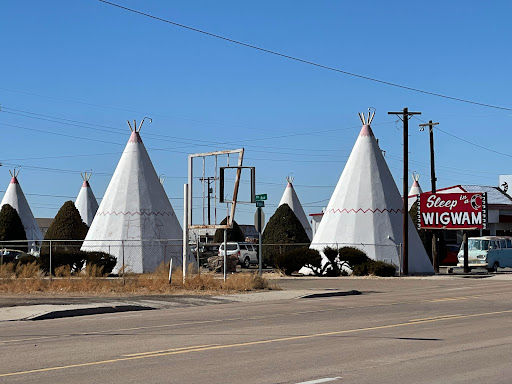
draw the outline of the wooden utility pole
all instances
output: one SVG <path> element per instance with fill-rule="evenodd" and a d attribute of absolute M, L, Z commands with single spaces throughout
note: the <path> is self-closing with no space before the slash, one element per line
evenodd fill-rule
<path fill-rule="evenodd" d="M 421 112 L 409 112 L 408 108 L 404 108 L 402 112 L 388 112 L 388 114 L 393 114 L 398 116 L 403 122 L 403 159 L 404 163 L 403 168 L 403 206 L 402 210 L 403 216 L 403 239 L 402 244 L 403 274 L 408 276 L 408 180 L 408 121 L 411 116 L 421 114 Z"/>
<path fill-rule="evenodd" d="M 431 119 L 429 122 L 430 123 L 420 124 L 420 130 L 423 131 L 425 127 L 429 127 L 430 146 L 431 180 L 431 191 L 433 194 L 436 193 L 436 179 L 435 172 L 434 149 L 434 141 L 433 126 L 440 124 L 437 122 L 434 123 Z M 437 231 L 432 229 L 432 236 L 433 234 L 432 243 L 432 255 L 433 267 L 436 273 L 440 272 L 439 271 L 439 261 L 437 249 Z"/>
<path fill-rule="evenodd" d="M 204 177 L 206 178 L 202 178 L 198 179 L 202 182 L 206 182 L 205 181 L 208 183 L 207 190 L 207 204 L 208 208 L 207 209 L 207 213 L 208 225 L 211 225 L 211 219 L 210 206 L 211 194 L 213 191 L 211 187 L 210 188 L 210 183 L 218 179 L 214 177 Z"/>

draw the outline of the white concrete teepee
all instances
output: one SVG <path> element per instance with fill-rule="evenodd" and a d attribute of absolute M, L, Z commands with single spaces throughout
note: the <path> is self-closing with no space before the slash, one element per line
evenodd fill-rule
<path fill-rule="evenodd" d="M 98 204 L 93 192 L 90 186 L 89 181 L 92 174 L 86 172 L 81 175 L 83 179 L 83 183 L 75 202 L 75 205 L 79 212 L 83 222 L 90 227 L 96 213 L 98 209 Z"/>
<path fill-rule="evenodd" d="M 88 251 L 95 251 L 100 250 L 111 254 L 117 257 L 117 263 L 114 272 L 122 270 L 124 261 L 125 270 L 137 273 L 149 272 L 153 271 L 164 261 L 168 262 L 173 258 L 173 266 L 182 266 L 182 229 L 139 134 L 143 121 L 137 130 L 135 123 L 133 129 L 128 121 L 132 133 L 106 191 L 86 237 L 82 249 Z"/>
<path fill-rule="evenodd" d="M 35 251 L 39 249 L 43 237 L 40 229 L 35 219 L 17 178 L 19 171 L 14 170 L 13 172 L 9 171 L 12 177 L 10 183 L 0 204 L 0 209 L 5 204 L 9 204 L 18 212 L 24 228 L 28 242 L 29 251 Z"/>
<path fill-rule="evenodd" d="M 365 121 L 364 116 L 360 116 L 363 123 L 361 131 L 330 200 L 324 215 L 312 241 L 311 247 L 321 251 L 327 245 L 334 247 L 352 246 L 362 249 L 371 259 L 384 261 L 399 265 L 399 245 L 402 241 L 402 199 L 370 126 L 373 115 Z M 409 274 L 434 274 L 433 268 L 412 221 L 409 217 Z"/>
<path fill-rule="evenodd" d="M 410 211 L 412 206 L 417 202 L 417 195 L 422 193 L 423 192 L 420 185 L 419 186 L 419 181 L 420 175 L 418 174 L 412 173 L 413 183 L 409 192 L 408 197 L 408 210 Z"/>
<path fill-rule="evenodd" d="M 286 188 L 280 201 L 279 206 L 284 204 L 288 204 L 299 220 L 304 228 L 309 239 L 312 240 L 312 230 L 309 222 L 298 197 L 293 186 L 293 177 L 288 176 L 287 179 L 288 184 Z"/>

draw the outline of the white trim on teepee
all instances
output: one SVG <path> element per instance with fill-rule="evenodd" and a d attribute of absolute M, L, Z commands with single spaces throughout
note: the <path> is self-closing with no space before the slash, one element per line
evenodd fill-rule
<path fill-rule="evenodd" d="M 371 129 L 370 125 L 373 115 L 366 120 L 360 115 L 363 125 L 349 158 L 341 175 L 310 246 L 321 251 L 328 245 L 332 247 L 352 246 L 362 249 L 371 259 L 384 261 L 399 265 L 399 245 L 402 241 L 402 198 Z M 432 274 L 434 271 L 412 220 L 409 217 L 409 274 Z"/>
<path fill-rule="evenodd" d="M 308 237 L 311 241 L 312 238 L 312 230 L 308 219 L 305 213 L 298 197 L 293 186 L 294 177 L 290 176 L 287 176 L 287 185 L 280 201 L 278 207 L 286 203 L 291 209 L 295 214 L 301 223 Z"/>
<path fill-rule="evenodd" d="M 9 171 L 11 175 L 11 180 L 9 185 L 0 204 L 0 209 L 5 204 L 11 205 L 18 213 L 23 224 L 28 242 L 29 251 L 36 251 L 40 248 L 43 237 L 40 229 L 34 217 L 32 212 L 17 178 L 20 171 L 19 169 L 17 170 Z"/>
<path fill-rule="evenodd" d="M 412 173 L 413 183 L 409 192 L 408 197 L 408 210 L 410 211 L 414 203 L 415 204 L 417 200 L 417 195 L 422 193 L 423 192 L 419 183 L 420 174 Z"/>
<path fill-rule="evenodd" d="M 89 181 L 92 174 L 85 171 L 82 175 L 83 183 L 75 202 L 75 205 L 79 212 L 83 222 L 90 227 L 96 213 L 98 209 L 98 204 L 90 185 Z"/>
<path fill-rule="evenodd" d="M 182 234 L 182 229 L 139 134 L 144 119 L 138 128 L 135 121 L 133 127 L 128 123 L 132 132 L 89 230 L 82 249 L 92 251 L 99 250 L 110 253 L 117 257 L 117 264 L 113 272 L 121 271 L 124 257 L 124 269 L 137 273 L 154 271 L 163 261 L 169 262 L 173 258 L 173 266 L 181 266 Z"/>

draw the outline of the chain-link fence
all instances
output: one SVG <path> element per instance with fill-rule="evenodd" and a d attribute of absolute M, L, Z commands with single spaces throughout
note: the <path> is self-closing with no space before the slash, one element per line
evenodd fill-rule
<path fill-rule="evenodd" d="M 25 263 L 37 261 L 43 270 L 53 272 L 57 268 L 63 265 L 69 265 L 72 271 L 78 271 L 85 267 L 88 263 L 103 266 L 106 272 L 119 273 L 136 273 L 153 272 L 159 265 L 168 263 L 172 260 L 174 266 L 181 266 L 183 250 L 182 245 L 182 239 L 167 239 L 163 240 L 48 240 L 40 241 L 40 246 L 37 250 L 27 248 L 27 241 L 6 241 L 0 242 L 0 263 Z M 195 263 L 195 259 L 189 257 L 189 263 Z"/>
<path fill-rule="evenodd" d="M 0 263 L 25 263 L 37 261 L 43 270 L 49 272 L 63 265 L 69 265 L 72 271 L 77 272 L 84 268 L 88 263 L 103 266 L 106 272 L 111 272 L 115 274 L 152 272 L 163 264 L 167 264 L 172 260 L 173 266 L 178 267 L 182 266 L 182 239 L 167 239 L 163 240 L 47 240 L 39 241 L 40 247 L 35 250 L 27 248 L 27 241 L 6 241 L 0 242 Z M 289 244 L 262 244 L 262 266 L 272 267 L 276 265 L 276 259 L 297 251 L 313 248 L 321 252 L 327 247 L 338 251 L 345 247 L 351 247 L 359 249 L 372 259 L 381 261 L 394 265 L 400 274 L 402 261 L 401 252 L 401 244 L 391 245 L 355 243 L 319 243 Z M 208 260 L 224 253 L 218 251 L 221 244 L 211 243 L 190 243 L 188 263 L 208 268 Z M 238 264 L 243 268 L 256 268 L 259 264 L 259 247 L 257 243 L 242 243 L 232 250 L 228 246 L 228 255 L 235 254 L 238 258 Z"/>

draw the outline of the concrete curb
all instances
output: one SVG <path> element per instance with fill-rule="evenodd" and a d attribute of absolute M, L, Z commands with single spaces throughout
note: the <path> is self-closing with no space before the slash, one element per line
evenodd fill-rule
<path fill-rule="evenodd" d="M 138 306 L 134 305 L 121 305 L 117 306 L 108 306 L 87 308 L 73 309 L 59 310 L 53 311 L 43 314 L 33 316 L 25 319 L 26 320 L 41 320 L 62 318 L 92 315 L 133 311 L 138 311 L 151 310 L 156 309 L 151 307 Z"/>
<path fill-rule="evenodd" d="M 0 308 L 0 322 L 7 321 L 40 320 L 91 315 L 132 311 L 151 310 L 156 308 L 147 306 L 135 305 L 131 305 L 123 303 L 90 303 L 92 304 L 74 305 L 34 305 Z"/>

